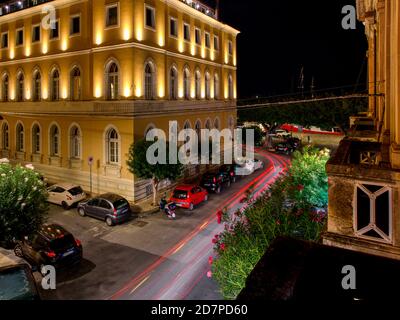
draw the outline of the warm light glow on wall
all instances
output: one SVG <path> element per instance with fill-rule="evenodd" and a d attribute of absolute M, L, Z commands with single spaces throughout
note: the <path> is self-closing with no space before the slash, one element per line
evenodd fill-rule
<path fill-rule="evenodd" d="M 135 25 L 135 31 L 136 39 L 139 41 L 143 41 L 143 22 L 142 24 L 141 20 L 136 20 Z M 142 19 L 142 17 L 139 18 Z"/>
<path fill-rule="evenodd" d="M 31 98 L 30 90 L 28 87 L 26 90 L 25 98 L 28 100 Z"/>
<path fill-rule="evenodd" d="M 62 42 L 61 49 L 62 51 L 66 51 L 68 48 L 68 40 L 66 39 L 65 38 Z"/>
<path fill-rule="evenodd" d="M 25 56 L 29 57 L 31 54 L 31 49 L 30 45 L 27 45 L 25 48 Z"/>
<path fill-rule="evenodd" d="M 67 99 L 68 97 L 68 92 L 67 94 L 68 91 L 66 87 L 64 86 L 62 90 L 62 97 L 63 99 Z"/>
<path fill-rule="evenodd" d="M 201 57 L 204 59 L 206 55 L 205 52 L 205 48 L 204 45 L 201 49 Z"/>
<path fill-rule="evenodd" d="M 184 91 L 182 86 L 179 86 L 178 91 L 178 96 L 179 98 L 183 98 L 184 96 Z"/>
<path fill-rule="evenodd" d="M 165 45 L 164 40 L 164 35 L 160 32 L 159 36 L 157 37 L 159 38 L 158 43 L 160 47 L 163 47 Z"/>
<path fill-rule="evenodd" d="M 45 87 L 43 88 L 42 97 L 45 101 L 46 100 L 48 99 L 48 94 L 47 87 Z"/>
<path fill-rule="evenodd" d="M 15 90 L 13 89 L 11 89 L 10 95 L 10 99 L 13 100 L 15 100 Z"/>
<path fill-rule="evenodd" d="M 47 54 L 48 50 L 48 46 L 47 41 L 44 41 L 42 45 L 42 52 L 43 54 Z"/>
<path fill-rule="evenodd" d="M 95 43 L 96 45 L 100 45 L 102 42 L 102 33 L 101 31 L 97 31 L 96 34 Z"/>
<path fill-rule="evenodd" d="M 184 44 L 182 40 L 179 40 L 178 49 L 179 52 L 182 53 L 184 52 Z"/>
<path fill-rule="evenodd" d="M 138 87 L 136 87 L 135 91 L 135 95 L 137 98 L 141 97 L 142 93 L 141 95 L 141 89 L 138 85 Z"/>
<path fill-rule="evenodd" d="M 9 57 L 10 59 L 14 59 L 15 57 L 15 51 L 13 47 L 11 49 L 10 47 L 10 52 Z"/>
<path fill-rule="evenodd" d="M 224 61 L 225 59 L 225 64 L 228 64 L 229 63 L 229 59 L 227 51 L 225 54 L 225 58 Z"/>
<path fill-rule="evenodd" d="M 214 50 L 211 50 L 210 53 L 210 57 L 213 62 L 215 59 L 215 54 Z"/>
<path fill-rule="evenodd" d="M 129 97 L 131 96 L 131 88 L 130 84 L 126 84 L 124 90 L 124 97 L 128 98 Z"/>
<path fill-rule="evenodd" d="M 164 98 L 165 96 L 165 92 L 164 87 L 163 85 L 159 85 L 159 90 L 158 88 L 159 93 L 158 94 L 160 98 Z"/>
<path fill-rule="evenodd" d="M 194 44 L 191 44 L 191 54 L 194 56 L 196 53 L 196 49 Z"/>
<path fill-rule="evenodd" d="M 123 29 L 123 40 L 127 41 L 131 39 L 132 35 L 131 27 L 128 25 L 126 25 Z"/>
<path fill-rule="evenodd" d="M 95 89 L 95 93 L 94 94 L 95 98 L 100 98 L 101 96 L 101 92 L 102 90 L 100 85 L 97 85 Z"/>

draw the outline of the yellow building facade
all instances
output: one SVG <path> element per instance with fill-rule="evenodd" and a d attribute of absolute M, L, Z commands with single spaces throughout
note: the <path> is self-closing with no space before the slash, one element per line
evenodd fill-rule
<path fill-rule="evenodd" d="M 66 181 L 79 184 L 89 191 L 91 167 L 93 192 L 98 193 L 113 191 L 137 202 L 152 192 L 147 181 L 140 181 L 132 176 L 126 165 L 130 145 L 137 139 L 141 139 L 150 128 L 159 128 L 168 132 L 169 121 L 177 121 L 179 128 L 234 128 L 236 121 L 236 46 L 237 30 L 218 21 L 214 10 L 198 2 L 187 0 L 125 0 L 115 1 L 93 0 L 59 0 L 49 1 L 29 0 L 16 2 L 1 9 L 0 22 L 0 122 L 0 156 L 17 163 L 33 163 L 36 168 L 52 181 Z"/>

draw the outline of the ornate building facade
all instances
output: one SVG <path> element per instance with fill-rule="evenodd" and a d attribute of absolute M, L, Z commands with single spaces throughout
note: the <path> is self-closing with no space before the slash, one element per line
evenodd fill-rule
<path fill-rule="evenodd" d="M 27 0 L 11 2 L 0 7 L 0 117 L 0 157 L 6 157 L 17 163 L 33 163 L 35 167 L 52 181 L 66 181 L 79 184 L 88 190 L 90 181 L 89 173 L 92 168 L 93 193 L 113 191 L 137 202 L 152 192 L 147 181 L 140 181 L 130 174 L 126 164 L 130 145 L 137 139 L 142 139 L 150 128 L 159 128 L 168 132 L 169 121 L 177 120 L 179 128 L 190 128 L 198 130 L 202 128 L 234 128 L 236 121 L 236 39 L 239 32 L 218 20 L 216 11 L 198 1 L 184 0 L 52 0 Z M 46 27 L 47 16 L 54 10 L 56 21 L 50 28 Z M 93 159 L 90 167 L 88 159 Z"/>
<path fill-rule="evenodd" d="M 367 253 L 400 259 L 400 208 L 399 204 L 400 192 L 400 2 L 396 0 L 357 0 L 358 19 L 363 22 L 369 46 L 368 51 L 369 112 L 351 118 L 352 129 L 349 135 L 342 141 L 338 150 L 328 163 L 327 168 L 329 179 L 329 204 L 328 231 L 324 238 L 326 244 L 337 246 Z"/>

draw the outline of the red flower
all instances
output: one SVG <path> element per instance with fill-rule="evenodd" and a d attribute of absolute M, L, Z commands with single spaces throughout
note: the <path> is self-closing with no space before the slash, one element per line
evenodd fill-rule
<path fill-rule="evenodd" d="M 242 204 L 246 202 L 247 201 L 247 197 L 245 197 L 241 199 L 240 202 Z"/>
<path fill-rule="evenodd" d="M 210 271 L 207 272 L 207 277 L 210 278 L 212 278 L 212 272 Z"/>
<path fill-rule="evenodd" d="M 213 238 L 212 241 L 213 244 L 217 244 L 218 240 L 219 239 Z"/>
<path fill-rule="evenodd" d="M 281 221 L 279 220 L 277 220 L 276 223 L 277 225 L 281 225 Z"/>
<path fill-rule="evenodd" d="M 218 224 L 221 224 L 222 220 L 223 213 L 221 210 L 217 212 L 217 218 Z"/>
<path fill-rule="evenodd" d="M 212 265 L 213 263 L 213 258 L 211 255 L 208 260 L 209 265 Z"/>
<path fill-rule="evenodd" d="M 224 243 L 223 242 L 220 246 L 220 250 L 223 251 L 225 251 L 226 247 Z"/>
<path fill-rule="evenodd" d="M 304 185 L 299 184 L 297 187 L 298 191 L 303 191 L 304 189 Z"/>

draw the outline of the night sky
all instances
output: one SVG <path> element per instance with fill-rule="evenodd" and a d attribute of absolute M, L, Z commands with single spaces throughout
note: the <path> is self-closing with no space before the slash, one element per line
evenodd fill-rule
<path fill-rule="evenodd" d="M 323 90 L 329 88 L 355 85 L 360 78 L 360 84 L 366 84 L 366 65 L 361 69 L 365 60 L 367 44 L 362 24 L 358 23 L 357 30 L 342 30 L 341 23 L 343 16 L 340 11 L 344 5 L 355 5 L 355 0 L 230 0 L 220 0 L 220 20 L 240 30 L 241 33 L 238 38 L 238 99 L 248 98 L 256 96 L 270 96 L 288 94 L 298 91 L 299 74 L 303 65 L 305 72 L 305 91 L 309 90 L 311 83 L 311 77 L 315 78 L 316 90 Z M 214 7 L 215 0 L 202 0 Z M 345 90 L 353 91 L 351 87 Z"/>
<path fill-rule="evenodd" d="M 311 79 L 314 75 L 316 90 L 352 85 L 356 84 L 365 61 L 367 46 L 363 25 L 359 23 L 356 30 L 343 30 L 341 24 L 343 16 L 341 12 L 344 5 L 355 5 L 355 0 L 258 0 L 254 1 L 234 0 L 220 0 L 222 21 L 242 31 L 238 38 L 238 94 L 240 99 L 256 96 L 266 96 L 286 94 L 297 90 L 301 66 L 304 66 L 306 90 L 310 90 Z M 359 83 L 365 85 L 367 81 L 366 76 L 366 64 Z"/>

